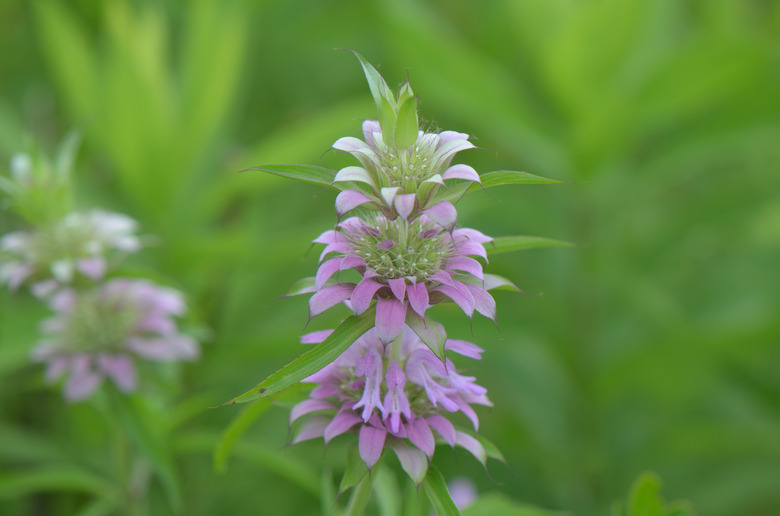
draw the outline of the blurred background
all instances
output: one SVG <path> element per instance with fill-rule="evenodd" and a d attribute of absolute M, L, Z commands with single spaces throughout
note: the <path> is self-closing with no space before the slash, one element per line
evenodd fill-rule
<path fill-rule="evenodd" d="M 690 500 L 701 515 L 775 515 L 780 513 L 780 100 L 780 3 L 769 0 L 604 0 L 150 1 L 0 1 L 0 164 L 34 138 L 49 150 L 72 128 L 84 135 L 76 166 L 80 207 L 98 206 L 133 216 L 157 243 L 132 264 L 155 272 L 189 294 L 189 306 L 205 336 L 201 361 L 183 367 L 180 381 L 162 382 L 177 424 L 166 442 L 179 471 L 186 514 L 259 514 L 269 506 L 278 514 L 319 514 L 319 471 L 341 472 L 346 436 L 324 450 L 321 440 L 287 447 L 287 409 L 275 406 L 249 428 L 224 475 L 213 472 L 213 445 L 240 407 L 211 408 L 243 392 L 305 350 L 297 341 L 307 320 L 306 298 L 278 299 L 296 279 L 314 274 L 318 251 L 309 252 L 310 241 L 335 223 L 332 191 L 240 169 L 264 163 L 305 163 L 337 168 L 353 162 L 327 149 L 341 135 L 359 136 L 361 121 L 376 115 L 360 66 L 345 47 L 361 52 L 394 87 L 409 75 L 424 121 L 469 134 L 480 148 L 457 157 L 480 171 L 519 170 L 575 183 L 549 186 L 512 186 L 471 194 L 459 204 L 459 221 L 491 235 L 537 235 L 576 242 L 577 248 L 535 250 L 497 256 L 487 266 L 533 295 L 498 292 L 499 328 L 478 317 L 472 326 L 457 308 L 437 307 L 435 315 L 455 338 L 472 340 L 487 350 L 481 363 L 464 364 L 487 388 L 495 408 L 481 411 L 481 433 L 502 449 L 508 463 L 490 462 L 491 480 L 468 454 L 440 449 L 434 461 L 447 476 L 468 476 L 482 492 L 498 491 L 523 502 L 584 516 L 605 514 L 643 469 L 658 472 L 669 498 Z M 53 484 L 24 482 L 24 473 L 56 460 L 98 470 L 110 433 L 91 404 L 66 405 L 28 357 L 45 311 L 29 296 L 0 294 L 0 514 L 78 514 L 94 494 L 74 477 Z M 306 330 L 332 327 L 343 313 L 313 321 Z M 18 220 L 0 213 L 0 234 L 20 227 Z"/>

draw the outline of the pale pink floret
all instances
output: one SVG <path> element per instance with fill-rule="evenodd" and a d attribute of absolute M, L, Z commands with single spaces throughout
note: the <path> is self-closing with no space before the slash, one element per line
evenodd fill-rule
<path fill-rule="evenodd" d="M 115 278 L 90 291 L 61 290 L 50 299 L 50 306 L 56 315 L 41 322 L 41 330 L 47 335 L 32 352 L 33 361 L 47 363 L 46 378 L 48 382 L 54 382 L 66 375 L 63 393 L 67 401 L 78 401 L 90 397 L 105 378 L 109 378 L 123 393 L 137 389 L 137 373 L 134 360 L 138 358 L 154 361 L 194 360 L 200 352 L 194 339 L 179 333 L 174 317 L 182 315 L 186 309 L 182 295 L 176 290 L 159 286 L 145 280 Z M 85 324 L 85 318 L 89 318 L 89 324 Z"/>
<path fill-rule="evenodd" d="M 293 443 L 322 436 L 328 442 L 337 436 L 350 431 L 357 432 L 360 455 L 369 468 L 375 464 L 385 447 L 391 447 L 407 467 L 413 469 L 420 456 L 429 460 L 433 455 L 436 435 L 452 446 L 461 445 L 479 458 L 486 454 L 477 440 L 468 440 L 470 435 L 456 429 L 444 414 L 462 412 L 477 426 L 478 422 L 471 404 L 491 406 L 484 388 L 476 384 L 474 378 L 458 374 L 452 362 L 447 358 L 446 365 L 431 352 L 408 327 L 404 327 L 399 341 L 385 348 L 373 328 L 361 337 L 336 360 L 304 381 L 316 384 L 309 397 L 292 409 L 290 419 L 291 425 L 306 415 L 306 420 L 296 424 Z M 448 340 L 444 349 L 473 358 L 479 358 L 482 350 L 473 344 L 458 340 Z M 329 332 L 318 332 L 304 337 L 304 342 L 313 343 L 326 339 Z"/>

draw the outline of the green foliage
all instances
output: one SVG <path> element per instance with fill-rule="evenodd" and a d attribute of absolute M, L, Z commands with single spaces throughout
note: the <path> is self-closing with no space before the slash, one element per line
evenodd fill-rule
<path fill-rule="evenodd" d="M 657 476 L 651 473 L 643 473 L 635 482 L 629 495 L 625 508 L 619 503 L 613 504 L 613 516 L 695 516 L 695 512 L 687 502 L 676 502 L 668 504 L 660 497 L 661 481 Z"/>

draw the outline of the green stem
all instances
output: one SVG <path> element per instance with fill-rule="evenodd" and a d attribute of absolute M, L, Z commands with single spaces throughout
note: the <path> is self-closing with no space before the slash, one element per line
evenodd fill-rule
<path fill-rule="evenodd" d="M 345 516 L 360 516 L 363 514 L 370 497 L 372 485 L 372 474 L 367 474 L 353 490 L 347 509 Z"/>

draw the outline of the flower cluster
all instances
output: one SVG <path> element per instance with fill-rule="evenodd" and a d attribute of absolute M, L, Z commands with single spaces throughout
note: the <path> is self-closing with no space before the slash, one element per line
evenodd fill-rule
<path fill-rule="evenodd" d="M 311 392 L 309 398 L 296 405 L 289 416 L 291 425 L 304 416 L 310 415 L 296 430 L 293 441 L 297 442 L 322 436 L 326 443 L 335 437 L 357 427 L 360 455 L 370 469 L 378 461 L 385 444 L 395 450 L 404 465 L 420 463 L 434 456 L 435 434 L 452 446 L 458 445 L 467 449 L 480 460 L 484 461 L 485 451 L 479 441 L 465 431 L 456 429 L 444 415 L 461 412 L 472 422 L 475 432 L 479 422 L 472 404 L 491 406 L 484 388 L 475 383 L 475 378 L 459 374 L 449 357 L 442 362 L 409 327 L 404 327 L 397 341 L 388 346 L 384 345 L 374 329 L 368 331 L 334 362 L 303 381 L 318 384 Z M 483 350 L 470 342 L 447 339 L 445 350 L 478 360 Z M 329 335 L 331 331 L 321 331 L 304 336 L 303 343 L 319 343 Z M 413 447 L 404 446 L 407 439 Z"/>
<path fill-rule="evenodd" d="M 88 211 L 71 211 L 67 199 L 55 205 L 70 189 L 69 169 L 53 169 L 44 157 L 19 154 L 11 162 L 11 179 L 0 177 L 0 189 L 9 195 L 18 214 L 29 221 L 33 229 L 13 232 L 0 236 L 0 282 L 15 291 L 26 284 L 34 295 L 49 305 L 55 315 L 41 322 L 41 330 L 45 336 L 32 352 L 33 361 L 46 363 L 46 378 L 50 383 L 66 376 L 63 393 L 68 402 L 88 398 L 107 377 L 121 390 L 127 392 L 136 389 L 138 381 L 135 358 L 157 361 L 171 361 L 195 358 L 198 354 L 197 343 L 191 338 L 178 332 L 175 318 L 183 315 L 186 310 L 182 294 L 174 289 L 159 286 L 147 280 L 116 277 L 114 270 L 125 255 L 136 252 L 142 248 L 135 220 L 127 216 L 96 209 Z M 59 159 L 59 163 L 73 161 Z"/>

